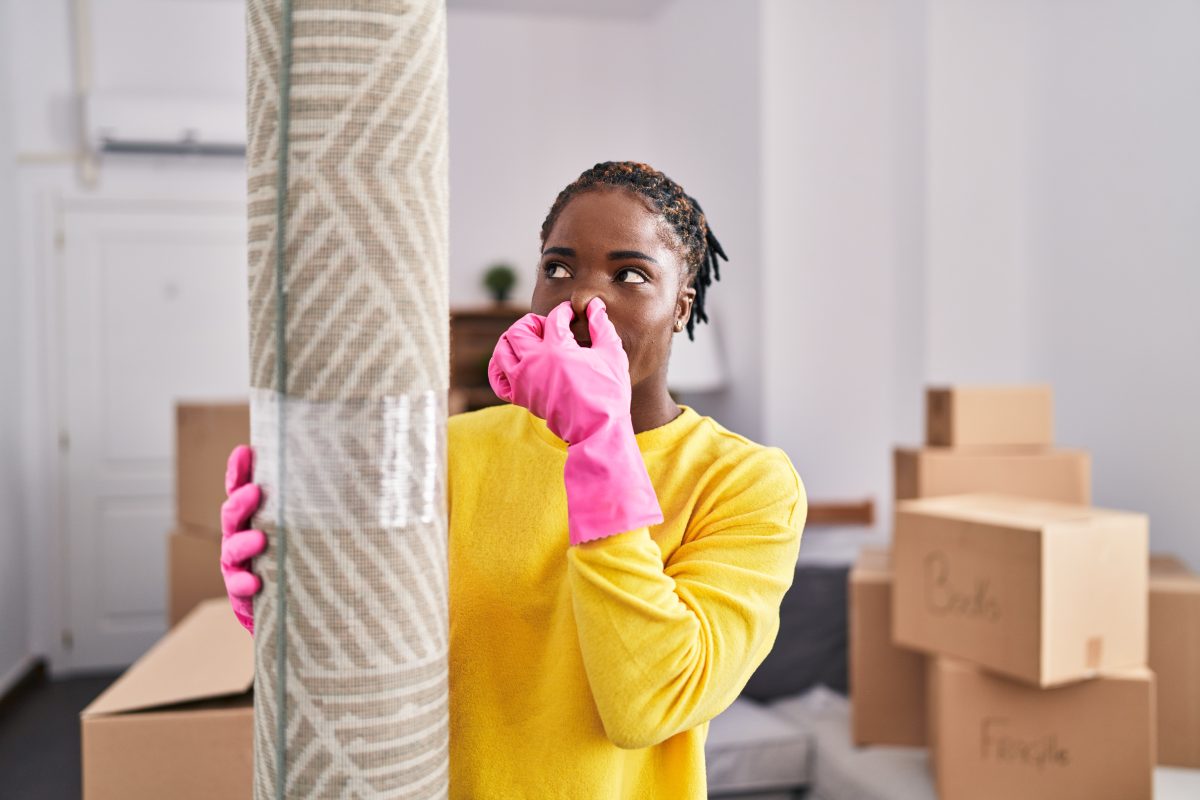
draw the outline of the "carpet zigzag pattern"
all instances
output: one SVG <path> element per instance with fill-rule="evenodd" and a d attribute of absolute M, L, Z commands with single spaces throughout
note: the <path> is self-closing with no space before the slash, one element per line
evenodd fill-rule
<path fill-rule="evenodd" d="M 280 140 L 281 0 L 247 1 L 247 161 L 252 443 L 264 502 L 253 524 L 267 532 L 269 548 L 253 563 L 264 584 L 255 601 L 254 796 L 318 798 L 436 798 L 448 796 L 448 611 L 445 422 L 449 375 L 448 298 L 448 203 L 445 8 L 439 0 L 313 0 L 293 3 L 288 136 Z M 276 174 L 280 145 L 287 146 L 288 183 L 284 216 L 284 342 L 276 341 Z M 286 721 L 284 773 L 275 759 L 277 720 Z M 287 538 L 284 576 L 279 573 L 277 524 L 281 513 Z M 281 622 L 286 639 L 286 664 L 275 663 Z M 277 357 L 286 358 L 287 386 L 277 386 Z M 276 605 L 281 576 L 287 593 L 286 615 Z M 276 704 L 281 678 L 287 690 L 283 709 Z M 284 485 L 279 485 L 279 453 L 284 454 Z"/>

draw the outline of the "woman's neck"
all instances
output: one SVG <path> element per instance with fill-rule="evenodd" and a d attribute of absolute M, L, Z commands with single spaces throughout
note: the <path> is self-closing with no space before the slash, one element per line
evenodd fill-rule
<path fill-rule="evenodd" d="M 634 434 L 662 426 L 675 419 L 682 411 L 678 404 L 673 400 L 662 383 L 650 386 L 645 382 L 633 388 L 630 408 Z"/>

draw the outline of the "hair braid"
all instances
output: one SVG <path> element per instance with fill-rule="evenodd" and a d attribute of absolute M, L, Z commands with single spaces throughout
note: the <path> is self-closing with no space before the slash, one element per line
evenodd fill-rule
<path fill-rule="evenodd" d="M 714 278 L 720 280 L 718 258 L 729 260 L 708 224 L 700 205 L 675 182 L 659 171 L 644 163 L 628 161 L 616 162 L 598 162 L 560 192 L 542 225 L 540 237 L 543 246 L 561 211 L 574 196 L 600 185 L 625 187 L 648 199 L 678 236 L 683 245 L 688 280 L 692 281 L 696 294 L 687 323 L 687 332 L 690 340 L 694 340 L 695 322 L 708 322 L 705 306 L 706 293 Z"/>

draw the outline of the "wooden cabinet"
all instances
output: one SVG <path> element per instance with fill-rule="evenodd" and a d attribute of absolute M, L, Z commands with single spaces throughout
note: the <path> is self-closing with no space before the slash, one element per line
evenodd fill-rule
<path fill-rule="evenodd" d="M 487 374 L 487 366 L 499 337 L 517 320 L 531 310 L 527 306 L 506 303 L 482 306 L 450 308 L 450 387 L 448 413 L 452 415 L 503 403 L 491 389 Z"/>

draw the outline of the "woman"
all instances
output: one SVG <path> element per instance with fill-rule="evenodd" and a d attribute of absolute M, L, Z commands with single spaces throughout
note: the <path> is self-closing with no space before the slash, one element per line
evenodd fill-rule
<path fill-rule="evenodd" d="M 491 385 L 507 404 L 452 416 L 448 419 L 450 628 L 450 786 L 452 798 L 705 798 L 704 745 L 709 721 L 734 700 L 775 642 L 780 601 L 792 582 L 807 505 L 803 485 L 784 451 L 754 443 L 671 399 L 665 382 L 672 335 L 707 319 L 702 302 L 722 251 L 699 206 L 672 180 L 643 163 L 607 162 L 595 165 L 560 193 L 541 228 L 542 250 L 530 313 L 512 325 L 499 340 L 488 369 Z M 259 501 L 246 446 L 230 454 L 221 567 L 237 618 L 253 633 L 252 597 L 261 587 L 248 562 L 266 546 L 262 531 L 244 530 Z"/>

